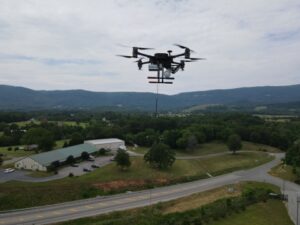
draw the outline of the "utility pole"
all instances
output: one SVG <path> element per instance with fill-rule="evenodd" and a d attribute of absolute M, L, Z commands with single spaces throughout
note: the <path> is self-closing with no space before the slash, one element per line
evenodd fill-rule
<path fill-rule="evenodd" d="M 296 203 L 297 205 L 296 209 L 297 209 L 296 221 L 296 225 L 299 225 L 299 205 L 300 199 L 298 195 L 298 192 L 297 195 L 297 199 Z"/>

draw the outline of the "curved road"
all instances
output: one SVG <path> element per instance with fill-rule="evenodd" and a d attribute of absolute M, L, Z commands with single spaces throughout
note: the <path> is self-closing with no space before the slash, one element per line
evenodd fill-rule
<path fill-rule="evenodd" d="M 2 212 L 0 215 L 0 225 L 25 224 L 23 225 L 42 224 L 47 224 L 79 218 L 97 215 L 110 212 L 115 211 L 139 207 L 170 200 L 186 196 L 218 187 L 237 182 L 246 180 L 263 181 L 274 184 L 278 186 L 282 186 L 283 182 L 281 179 L 270 176 L 267 172 L 273 167 L 279 163 L 284 154 L 273 154 L 276 156 L 274 160 L 268 163 L 252 169 L 240 171 L 207 179 L 164 187 L 157 188 L 149 190 L 145 190 L 137 192 L 125 193 L 112 196 L 100 197 L 52 205 L 13 211 L 7 212 Z M 300 186 L 286 181 L 285 184 L 285 190 L 300 191 Z"/>

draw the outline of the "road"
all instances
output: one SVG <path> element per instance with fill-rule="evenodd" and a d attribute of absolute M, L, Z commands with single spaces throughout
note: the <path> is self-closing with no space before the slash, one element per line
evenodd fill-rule
<path fill-rule="evenodd" d="M 97 215 L 114 211 L 140 207 L 160 202 L 167 201 L 200 192 L 241 181 L 249 180 L 266 182 L 281 186 L 283 182 L 281 179 L 273 177 L 267 174 L 268 170 L 280 162 L 280 158 L 283 157 L 283 154 L 273 154 L 277 157 L 272 161 L 268 163 L 252 169 L 240 171 L 203 180 L 200 180 L 186 183 L 146 190 L 103 197 L 99 197 L 88 199 L 46 206 L 14 211 L 2 213 L 0 215 L 0 225 L 25 224 L 23 225 L 42 224 L 47 224 L 79 218 Z M 285 190 L 300 191 L 300 187 L 297 185 L 289 182 L 285 182 Z"/>

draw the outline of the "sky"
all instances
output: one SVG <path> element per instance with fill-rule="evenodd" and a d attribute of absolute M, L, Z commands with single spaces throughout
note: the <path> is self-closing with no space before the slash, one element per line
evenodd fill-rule
<path fill-rule="evenodd" d="M 172 44 L 177 43 L 188 46 L 195 51 L 191 57 L 203 57 L 208 59 L 186 65 L 185 71 L 180 71 L 174 75 L 175 80 L 173 85 L 159 85 L 159 92 L 167 94 L 214 89 L 225 89 L 238 87 L 288 85 L 300 83 L 300 0 L 146 0 L 0 0 L 0 84 L 28 87 L 37 90 L 56 90 L 79 89 L 110 92 L 117 91 L 155 92 L 157 87 L 147 82 L 147 76 L 155 75 L 145 66 L 142 71 L 138 70 L 134 60 L 117 57 L 117 54 L 131 54 L 131 48 L 123 46 L 139 46 L 156 48 L 146 53 L 164 52 L 170 49 L 175 53 L 182 53 L 181 49 Z"/>

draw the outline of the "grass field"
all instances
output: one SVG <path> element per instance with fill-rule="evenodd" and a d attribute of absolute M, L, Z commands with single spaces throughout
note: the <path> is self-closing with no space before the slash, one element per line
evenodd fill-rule
<path fill-rule="evenodd" d="M 200 145 L 194 152 L 188 153 L 188 154 L 183 151 L 176 151 L 177 156 L 185 156 L 190 155 L 194 156 L 212 154 L 218 153 L 227 152 L 229 151 L 228 147 L 223 142 L 213 141 L 215 142 L 205 143 Z M 258 151 L 276 153 L 281 151 L 277 148 L 265 145 L 259 144 L 243 141 L 243 146 L 242 150 L 253 151 Z M 149 148 L 143 147 L 139 147 L 135 148 L 131 147 L 128 149 L 130 150 L 137 153 L 144 154 L 148 151 Z"/>
<path fill-rule="evenodd" d="M 63 147 L 63 146 L 65 142 L 69 141 L 69 139 L 62 139 L 64 140 L 59 140 L 55 142 L 55 146 L 54 149 L 64 148 Z"/>
<path fill-rule="evenodd" d="M 30 124 L 36 124 L 36 125 L 40 124 L 40 121 L 34 120 L 35 121 L 27 120 L 29 121 L 25 121 L 13 122 L 9 124 L 15 124 L 20 127 L 24 127 Z"/>
<path fill-rule="evenodd" d="M 89 124 L 87 123 L 81 122 L 77 123 L 76 121 L 48 121 L 48 123 L 56 123 L 67 126 L 80 126 L 84 128 Z M 28 120 L 30 121 L 26 121 L 14 122 L 10 124 L 15 124 L 19 126 L 20 127 L 24 127 L 31 124 L 41 124 L 41 121 L 36 120 L 32 121 Z"/>
<path fill-rule="evenodd" d="M 111 213 L 94 217 L 85 218 L 61 223 L 58 225 L 79 225 L 83 224 L 88 225 L 114 224 L 118 225 L 130 218 L 137 218 L 134 220 L 138 225 L 138 221 L 147 219 L 147 216 L 153 216 L 153 212 L 157 214 L 163 214 L 163 215 L 175 212 L 182 212 L 194 209 L 213 202 L 218 199 L 240 195 L 243 190 L 250 188 L 263 188 L 270 189 L 274 192 L 279 193 L 279 188 L 270 184 L 254 182 L 243 182 L 234 185 L 230 185 L 230 187 L 234 187 L 236 191 L 234 192 L 228 192 L 228 186 L 221 187 L 200 193 L 167 202 L 157 204 L 153 206 Z M 235 214 L 230 215 L 230 217 L 222 219 L 218 221 L 212 221 L 205 225 L 228 225 L 226 224 L 235 225 L 292 225 L 287 213 L 287 211 L 282 202 L 275 200 L 270 200 L 266 203 L 261 203 L 250 206 L 245 211 Z"/>
<path fill-rule="evenodd" d="M 30 151 L 20 150 L 20 149 L 15 151 L 14 148 L 17 147 L 25 147 L 22 145 L 18 146 L 9 146 L 13 149 L 9 151 L 8 148 L 10 147 L 0 147 L 0 154 L 4 154 L 4 157 L 1 157 L 5 160 L 8 160 L 17 157 L 24 157 L 30 155 L 35 154 L 35 151 Z M 54 149 L 62 148 L 65 141 L 68 141 L 68 139 L 64 140 L 62 140 L 56 141 Z"/>
<path fill-rule="evenodd" d="M 0 147 L 0 154 L 4 154 L 6 156 L 2 157 L 5 159 L 3 160 L 7 160 L 15 157 L 21 157 L 29 155 L 34 153 L 34 151 L 30 151 L 20 150 L 20 149 L 15 151 L 14 148 L 17 147 L 22 147 L 20 146 L 11 146 L 12 150 L 10 150 L 9 152 L 8 147 Z"/>
<path fill-rule="evenodd" d="M 80 177 L 68 178 L 42 183 L 10 182 L 4 183 L 0 185 L 0 210 L 28 207 L 32 206 L 56 203 L 100 195 L 129 190 L 136 190 L 146 188 L 155 185 L 166 185 L 175 182 L 180 182 L 194 179 L 207 178 L 207 172 L 213 175 L 227 173 L 235 170 L 253 167 L 264 163 L 272 159 L 268 154 L 256 152 L 258 153 L 243 153 L 236 155 L 232 155 L 220 156 L 207 159 L 191 160 L 177 160 L 171 169 L 163 171 L 152 169 L 140 158 L 132 158 L 132 166 L 127 172 L 121 172 L 115 164 L 111 164 Z"/>
<path fill-rule="evenodd" d="M 292 167 L 288 165 L 280 164 L 272 168 L 269 172 L 269 174 L 273 176 L 283 178 L 281 179 L 287 180 L 293 182 L 295 182 L 297 180 L 297 176 L 292 172 Z"/>
<path fill-rule="evenodd" d="M 243 213 L 234 214 L 229 217 L 220 220 L 215 222 L 210 223 L 210 225 L 294 225 L 294 224 L 289 217 L 286 209 L 284 205 L 281 201 L 275 200 L 270 200 L 265 203 L 259 203 L 249 206 Z"/>

